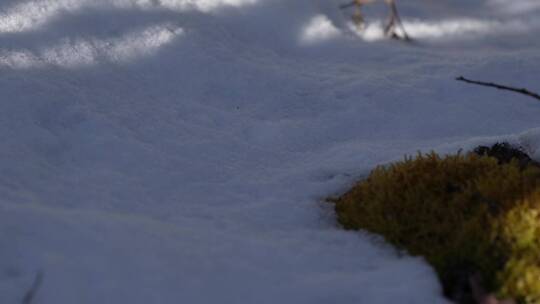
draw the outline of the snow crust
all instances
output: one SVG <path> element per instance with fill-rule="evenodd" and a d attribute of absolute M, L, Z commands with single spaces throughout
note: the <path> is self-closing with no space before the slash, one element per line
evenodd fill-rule
<path fill-rule="evenodd" d="M 405 25 L 417 42 L 414 46 L 381 39 L 385 6 L 375 5 L 368 10 L 370 28 L 363 34 L 351 29 L 346 12 L 338 11 L 339 0 L 5 0 L 0 3 L 0 214 L 0 303 L 20 303 L 39 270 L 45 274 L 34 304 L 108 303 L 310 303 L 446 303 L 433 271 L 419 258 L 398 254 L 374 236 L 340 230 L 325 197 L 341 193 L 375 166 L 420 151 L 451 153 L 504 139 L 519 144 L 540 160 L 540 103 L 529 97 L 458 83 L 452 79 L 459 75 L 539 90 L 540 47 L 537 5 L 531 0 L 442 1 L 412 0 L 398 3 Z"/>

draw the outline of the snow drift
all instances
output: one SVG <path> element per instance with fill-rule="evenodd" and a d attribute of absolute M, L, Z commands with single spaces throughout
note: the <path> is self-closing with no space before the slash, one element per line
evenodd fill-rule
<path fill-rule="evenodd" d="M 513 139 L 537 152 L 539 105 L 533 99 L 456 83 L 451 79 L 459 74 L 540 90 L 536 77 L 539 66 L 538 28 L 528 21 L 538 18 L 537 10 L 508 14 L 489 1 L 447 3 L 418 0 L 400 3 L 404 20 L 429 26 L 413 32 L 419 37 L 438 37 L 412 47 L 385 40 L 366 42 L 348 29 L 346 14 L 336 9 L 339 1 L 277 0 L 244 1 L 128 0 L 4 0 L 0 5 L 0 138 L 0 303 L 19 303 L 40 270 L 45 274 L 34 303 L 334 303 L 445 303 L 432 270 L 419 258 L 400 256 L 370 236 L 341 231 L 323 198 L 342 191 L 376 165 L 418 150 L 448 152 L 503 138 Z M 451 39 L 445 34 L 432 34 L 441 20 L 456 20 L 460 18 L 498 24 L 525 22 L 522 26 L 492 34 L 486 29 L 471 35 L 461 29 L 453 30 Z M 384 9 L 375 7 L 370 17 L 375 24 L 384 19 Z"/>

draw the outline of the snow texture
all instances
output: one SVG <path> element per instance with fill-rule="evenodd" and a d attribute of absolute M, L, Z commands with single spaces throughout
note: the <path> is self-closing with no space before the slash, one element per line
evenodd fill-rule
<path fill-rule="evenodd" d="M 366 10 L 370 25 L 363 34 L 351 29 L 347 14 L 337 9 L 338 0 L 4 0 L 0 4 L 0 211 L 0 303 L 20 303 L 40 270 L 45 274 L 33 304 L 264 303 L 298 304 L 335 303 L 446 303 L 434 273 L 420 258 L 400 255 L 371 235 L 340 230 L 325 197 L 341 193 L 375 166 L 419 151 L 449 153 L 505 139 L 521 145 L 540 159 L 540 103 L 529 97 L 455 82 L 458 75 L 539 90 L 538 73 L 540 66 L 540 5 L 534 0 L 437 1 L 421 0 L 397 1 L 406 27 L 418 43 L 409 45 L 383 39 L 384 5 L 376 4 Z"/>

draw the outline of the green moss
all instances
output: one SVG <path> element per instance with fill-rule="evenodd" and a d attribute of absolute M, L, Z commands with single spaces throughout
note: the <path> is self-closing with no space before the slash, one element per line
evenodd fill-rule
<path fill-rule="evenodd" d="M 499 164 L 496 158 L 473 155 L 456 155 L 442 158 L 432 153 L 427 155 L 422 155 L 373 170 L 367 179 L 358 183 L 347 193 L 334 202 L 339 222 L 347 229 L 362 229 L 384 236 L 388 242 L 415 255 L 423 256 L 437 271 L 447 295 L 463 303 L 472 302 L 471 295 L 463 296 L 459 286 L 472 275 L 480 274 L 485 289 L 504 298 L 512 298 L 524 303 L 540 303 L 540 169 L 535 166 L 522 167 L 517 161 Z"/>

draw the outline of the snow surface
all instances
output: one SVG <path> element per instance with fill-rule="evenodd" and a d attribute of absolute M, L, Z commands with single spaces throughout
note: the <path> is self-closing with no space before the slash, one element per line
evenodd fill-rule
<path fill-rule="evenodd" d="M 407 29 L 419 42 L 412 46 L 382 39 L 383 5 L 369 7 L 370 27 L 359 35 L 350 29 L 346 15 L 336 9 L 337 0 L 3 0 L 0 4 L 0 195 L 0 303 L 20 303 L 39 270 L 45 274 L 34 304 L 109 303 L 340 303 L 446 303 L 434 273 L 420 258 L 401 256 L 370 235 L 340 230 L 325 197 L 341 193 L 373 167 L 420 150 L 447 153 L 505 139 L 521 145 L 540 160 L 540 103 L 529 97 L 459 83 L 452 79 L 459 75 L 539 90 L 538 73 L 540 66 L 540 6 L 536 0 L 443 1 L 415 0 L 398 2 Z"/>

